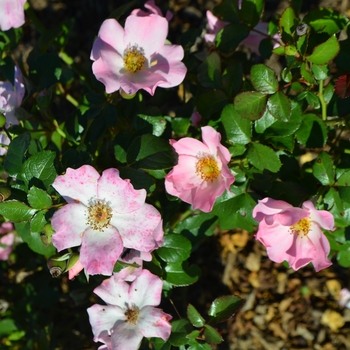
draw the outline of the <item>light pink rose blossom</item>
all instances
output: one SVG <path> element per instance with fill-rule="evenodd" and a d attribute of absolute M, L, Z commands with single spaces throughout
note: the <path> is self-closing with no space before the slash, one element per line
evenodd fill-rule
<path fill-rule="evenodd" d="M 6 127 L 9 127 L 11 125 L 18 125 L 18 120 L 16 116 L 15 117 L 16 109 L 21 105 L 25 92 L 25 87 L 24 87 L 22 74 L 19 68 L 15 65 L 14 74 L 14 87 L 10 82 L 6 81 L 0 81 L 0 113 L 4 114 L 6 118 Z"/>
<path fill-rule="evenodd" d="M 24 10 L 24 5 L 27 0 L 0 0 L 0 27 L 2 31 L 6 31 L 12 28 L 17 28 L 23 25 L 25 21 Z"/>
<path fill-rule="evenodd" d="M 216 36 L 220 30 L 224 28 L 225 26 L 229 24 L 229 22 L 223 21 L 216 17 L 212 12 L 208 10 L 206 13 L 206 15 L 209 27 L 208 33 L 204 35 L 205 41 L 208 43 L 214 43 L 215 41 Z"/>
<path fill-rule="evenodd" d="M 120 178 L 118 169 L 106 169 L 101 176 L 91 165 L 85 165 L 77 169 L 68 168 L 65 175 L 58 176 L 52 185 L 63 197 L 69 203 L 54 213 L 52 220 L 52 226 L 56 232 L 52 237 L 53 245 L 60 251 L 67 248 L 81 245 L 79 261 L 89 275 L 99 274 L 111 275 L 115 264 L 125 248 L 135 249 L 144 252 L 150 252 L 162 245 L 163 241 L 163 233 L 161 216 L 157 209 L 145 202 L 146 190 L 135 190 L 129 180 L 124 180 Z"/>
<path fill-rule="evenodd" d="M 346 308 L 350 309 L 350 291 L 346 288 L 342 288 L 339 294 L 339 305 Z"/>
<path fill-rule="evenodd" d="M 153 307 L 160 304 L 163 283 L 160 278 L 152 274 L 148 270 L 144 270 L 130 285 L 126 282 L 119 279 L 114 276 L 106 280 L 93 291 L 108 305 L 100 305 L 96 304 L 87 309 L 94 336 L 94 341 L 105 343 L 98 349 L 119 350 L 137 350 L 143 337 L 158 337 L 166 340 L 170 336 L 171 330 L 171 326 L 168 321 L 172 318 L 169 314 L 164 313 L 161 309 Z"/>
<path fill-rule="evenodd" d="M 15 239 L 15 234 L 10 232 L 14 231 L 14 226 L 12 222 L 5 222 L 1 224 L 0 229 L 0 244 L 5 246 L 0 246 L 0 260 L 6 261 L 11 253 L 13 248 L 13 246 Z"/>
<path fill-rule="evenodd" d="M 178 141 L 170 140 L 170 143 L 178 154 L 178 163 L 165 177 L 165 186 L 168 193 L 181 199 L 185 202 L 192 204 L 194 209 L 199 209 L 205 212 L 210 212 L 212 209 L 217 197 L 221 196 L 225 190 L 230 191 L 230 186 L 235 179 L 227 165 L 231 158 L 228 149 L 220 144 L 221 135 L 210 126 L 201 127 L 203 143 L 196 139 L 187 137 L 183 138 Z"/>
<path fill-rule="evenodd" d="M 8 146 L 10 144 L 10 140 L 8 136 L 7 136 L 5 132 L 0 132 L 0 156 L 2 156 L 6 154 L 7 152 L 7 148 L 1 146 Z"/>
<path fill-rule="evenodd" d="M 311 201 L 305 201 L 301 208 L 294 207 L 286 202 L 269 198 L 265 198 L 256 205 L 253 211 L 253 216 L 259 223 L 258 233 L 254 236 L 258 240 L 266 247 L 268 257 L 275 262 L 280 263 L 286 260 L 293 269 L 297 270 L 311 262 L 317 272 L 322 269 L 329 267 L 332 263 L 328 257 L 330 250 L 330 244 L 320 228 L 328 230 L 334 230 L 334 219 L 332 214 L 324 210 L 316 210 Z"/>
<path fill-rule="evenodd" d="M 144 5 L 144 7 L 149 11 L 144 11 L 140 9 L 136 9 L 131 12 L 131 15 L 142 16 L 142 17 L 147 16 L 152 13 L 161 16 L 163 16 L 162 12 L 158 6 L 156 5 L 154 0 L 148 0 Z M 169 21 L 173 18 L 173 14 L 169 11 L 167 11 L 165 17 L 167 21 Z"/>
<path fill-rule="evenodd" d="M 264 22 L 260 22 L 251 30 L 248 37 L 241 41 L 240 45 L 244 45 L 252 52 L 259 55 L 259 48 L 260 42 L 264 39 L 268 38 L 268 23 Z M 214 43 L 216 36 L 220 30 L 230 23 L 229 22 L 223 21 L 218 18 L 209 11 L 207 11 L 207 17 L 209 28 L 208 34 L 205 34 L 205 41 L 208 43 Z M 280 42 L 280 36 L 276 33 L 272 38 L 274 42 L 274 48 L 280 45 L 279 40 Z"/>
<path fill-rule="evenodd" d="M 111 93 L 122 89 L 127 94 L 131 95 L 142 89 L 153 95 L 157 87 L 168 88 L 179 85 L 183 80 L 187 71 L 185 66 L 181 61 L 184 55 L 183 47 L 176 45 L 164 45 L 168 32 L 168 21 L 163 17 L 153 14 L 146 16 L 131 15 L 127 17 L 124 28 L 114 19 L 108 19 L 104 21 L 92 49 L 91 58 L 94 62 L 92 66 L 93 72 L 97 79 L 104 84 L 107 93 Z"/>

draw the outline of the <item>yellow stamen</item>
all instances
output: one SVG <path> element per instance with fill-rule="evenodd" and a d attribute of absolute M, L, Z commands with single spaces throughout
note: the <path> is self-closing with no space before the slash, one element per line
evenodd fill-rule
<path fill-rule="evenodd" d="M 144 64 L 146 61 L 146 59 L 144 55 L 144 50 L 136 45 L 132 46 L 130 46 L 125 50 L 124 55 L 124 68 L 133 73 L 135 73 L 139 71 L 143 68 Z"/>
<path fill-rule="evenodd" d="M 94 199 L 90 200 L 90 205 L 88 208 L 88 213 L 87 224 L 94 230 L 98 231 L 103 232 L 104 230 L 109 224 L 112 217 L 112 210 L 110 206 L 105 201 L 97 200 L 92 200 Z"/>
<path fill-rule="evenodd" d="M 309 218 L 303 218 L 295 224 L 291 226 L 290 225 L 290 230 L 291 234 L 295 234 L 295 233 L 303 237 L 307 236 L 310 230 L 311 223 Z"/>
<path fill-rule="evenodd" d="M 212 182 L 220 175 L 220 171 L 219 166 L 216 160 L 210 155 L 205 155 L 205 156 L 199 159 L 196 165 L 196 172 L 204 181 L 208 181 Z"/>
<path fill-rule="evenodd" d="M 139 315 L 139 310 L 134 304 L 131 308 L 127 307 L 129 308 L 125 311 L 126 321 L 131 324 L 136 325 Z"/>

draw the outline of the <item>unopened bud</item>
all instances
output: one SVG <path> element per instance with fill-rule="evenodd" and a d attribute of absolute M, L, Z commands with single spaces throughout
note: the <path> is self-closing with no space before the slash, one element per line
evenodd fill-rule
<path fill-rule="evenodd" d="M 11 191 L 9 187 L 5 186 L 0 186 L 0 202 L 2 202 L 9 198 L 11 195 Z"/>

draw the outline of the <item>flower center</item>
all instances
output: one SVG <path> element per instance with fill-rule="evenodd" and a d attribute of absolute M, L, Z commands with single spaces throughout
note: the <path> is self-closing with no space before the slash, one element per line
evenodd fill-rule
<path fill-rule="evenodd" d="M 89 204 L 90 204 L 88 208 L 88 213 L 87 224 L 94 230 L 98 231 L 103 232 L 104 230 L 109 224 L 112 217 L 112 210 L 108 203 L 107 203 L 103 200 L 91 199 Z"/>
<path fill-rule="evenodd" d="M 220 175 L 220 171 L 219 166 L 217 162 L 212 155 L 205 155 L 204 157 L 200 158 L 196 164 L 196 172 L 204 181 L 208 181 L 212 182 L 213 181 Z"/>
<path fill-rule="evenodd" d="M 142 69 L 146 59 L 144 55 L 144 50 L 136 45 L 132 46 L 128 46 L 126 50 L 124 52 L 124 68 L 133 73 L 140 71 Z"/>
<path fill-rule="evenodd" d="M 290 225 L 290 230 L 291 234 L 295 234 L 295 233 L 303 237 L 307 236 L 310 230 L 311 223 L 309 218 L 303 218 L 295 224 L 291 226 Z"/>
<path fill-rule="evenodd" d="M 138 308 L 134 305 L 131 308 L 127 307 L 129 308 L 125 311 L 126 321 L 134 325 L 136 325 L 140 312 Z"/>

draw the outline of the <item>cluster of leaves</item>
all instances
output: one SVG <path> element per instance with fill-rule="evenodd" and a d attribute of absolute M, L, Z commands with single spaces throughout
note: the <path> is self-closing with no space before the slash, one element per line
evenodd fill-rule
<path fill-rule="evenodd" d="M 148 202 L 156 206 L 162 214 L 166 234 L 164 246 L 153 253 L 153 260 L 144 267 L 163 278 L 166 297 L 171 298 L 182 287 L 195 283 L 200 277 L 200 267 L 190 261 L 192 252 L 201 249 L 201 242 L 213 233 L 216 226 L 224 230 L 239 228 L 254 232 L 256 224 L 251 214 L 258 198 L 268 197 L 284 200 L 296 206 L 307 199 L 314 198 L 319 209 L 329 210 L 334 216 L 337 230 L 327 236 L 331 244 L 332 254 L 343 267 L 350 267 L 350 244 L 348 228 L 350 224 L 350 185 L 349 129 L 350 103 L 343 98 L 349 95 L 349 76 L 350 38 L 339 41 L 341 30 L 350 35 L 347 18 L 330 9 L 320 8 L 311 11 L 300 20 L 302 1 L 294 1 L 282 14 L 269 23 L 269 36 L 260 43 L 261 58 L 269 58 L 272 53 L 279 55 L 283 69 L 280 73 L 262 63 L 259 57 L 238 49 L 241 42 L 263 17 L 264 0 L 244 0 L 240 10 L 236 1 L 224 0 L 213 10 L 215 14 L 229 23 L 217 35 L 214 49 L 207 52 L 203 61 L 193 48 L 200 33 L 195 27 L 177 36 L 177 43 L 184 47 L 186 54 L 184 61 L 189 71 L 180 89 L 158 89 L 152 97 L 140 91 L 132 100 L 123 99 L 118 93 L 107 95 L 91 73 L 91 62 L 76 63 L 66 50 L 75 23 L 70 18 L 49 31 L 39 22 L 31 8 L 26 9 L 40 36 L 21 68 L 26 80 L 27 94 L 22 107 L 21 124 L 5 130 L 12 138 L 6 157 L 1 160 L 2 171 L 10 176 L 2 182 L 0 191 L 6 199 L 0 203 L 0 215 L 14 223 L 20 237 L 32 251 L 45 257 L 39 263 L 57 254 L 51 243 L 50 221 L 54 212 L 63 202 L 51 186 L 55 178 L 69 167 L 75 168 L 88 163 L 100 171 L 112 167 L 119 168 L 122 177 L 130 179 L 135 188 L 145 188 L 148 193 Z M 195 109 L 202 115 L 201 125 L 211 125 L 222 133 L 222 143 L 228 147 L 232 156 L 230 167 L 237 178 L 231 189 L 233 194 L 225 194 L 218 199 L 211 213 L 192 212 L 187 205 L 165 194 L 164 175 L 177 163 L 177 156 L 167 140 L 186 136 L 199 137 L 201 131 L 191 124 L 190 117 Z M 206 321 L 191 303 L 187 308 L 187 315 L 173 322 L 172 334 L 167 342 L 157 339 L 151 339 L 155 349 L 210 349 L 210 344 L 218 344 L 223 340 L 214 325 L 233 315 L 243 303 L 237 296 L 227 296 L 216 299 L 211 305 Z M 20 28 L 0 34 L 0 72 L 4 79 L 13 80 L 14 63 L 10 54 L 24 38 Z M 26 326 L 14 312 L 9 308 L 0 324 L 0 334 L 6 337 L 6 344 L 34 346 L 25 335 Z M 141 5 L 133 0 L 110 14 L 122 22 L 131 9 Z M 274 50 L 271 36 L 279 32 L 282 44 Z M 35 345 L 49 342 L 46 332 Z M 85 284 L 80 275 L 79 282 Z"/>

